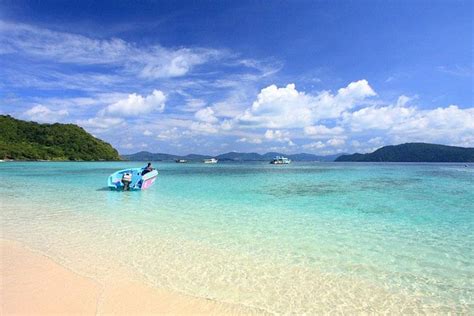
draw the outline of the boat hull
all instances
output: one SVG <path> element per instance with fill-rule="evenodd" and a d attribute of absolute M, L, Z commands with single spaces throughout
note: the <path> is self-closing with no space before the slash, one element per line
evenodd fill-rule
<path fill-rule="evenodd" d="M 141 174 L 144 168 L 130 168 L 117 171 L 109 176 L 108 181 L 108 187 L 112 190 L 117 190 L 121 191 L 124 190 L 124 184 L 122 181 L 123 175 L 127 173 L 131 175 L 131 181 L 129 185 L 129 190 L 132 191 L 145 190 L 152 186 L 155 182 L 158 175 L 158 170 L 153 170 L 149 172 L 142 176 Z"/>
<path fill-rule="evenodd" d="M 203 162 L 205 164 L 215 164 L 219 161 L 218 160 L 214 158 L 209 158 L 211 159 L 204 159 Z"/>

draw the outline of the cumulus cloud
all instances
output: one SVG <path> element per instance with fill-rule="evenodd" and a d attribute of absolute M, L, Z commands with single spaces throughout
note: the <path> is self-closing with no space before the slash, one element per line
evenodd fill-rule
<path fill-rule="evenodd" d="M 144 97 L 135 93 L 129 94 L 127 98 L 118 101 L 108 106 L 102 114 L 108 114 L 120 116 L 137 116 L 155 111 L 160 112 L 164 111 L 165 105 L 166 97 L 162 91 L 158 90 L 154 90 L 150 95 Z"/>
<path fill-rule="evenodd" d="M 474 135 L 474 108 L 462 109 L 455 105 L 451 105 L 447 107 L 427 110 L 422 110 L 415 107 L 406 106 L 404 101 L 400 106 L 400 99 L 397 105 L 381 106 L 370 106 L 351 113 L 348 112 L 343 114 L 343 123 L 353 132 L 358 133 L 369 132 L 382 133 L 393 143 L 417 141 L 432 142 L 455 144 L 461 144 L 470 146 L 474 145 L 465 135 Z"/>
<path fill-rule="evenodd" d="M 218 118 L 213 114 L 215 114 L 212 108 L 211 107 L 207 107 L 205 108 L 200 110 L 195 113 L 195 118 L 199 120 L 200 121 L 210 123 L 214 123 L 218 122 Z"/>
<path fill-rule="evenodd" d="M 416 109 L 413 107 L 407 107 L 395 105 L 385 106 L 380 107 L 374 106 L 366 107 L 353 112 L 347 112 L 343 114 L 343 122 L 348 125 L 349 125 L 352 131 L 360 131 L 370 129 L 381 129 L 379 130 L 389 129 L 396 125 L 401 124 L 416 113 Z"/>
<path fill-rule="evenodd" d="M 291 146 L 295 145 L 289 137 L 289 133 L 288 131 L 278 130 L 266 130 L 265 135 L 264 133 L 264 138 L 271 141 L 282 142 L 286 142 Z"/>
<path fill-rule="evenodd" d="M 347 87 L 338 90 L 337 94 L 333 94 L 327 90 L 314 95 L 304 93 L 297 90 L 295 84 L 289 84 L 285 87 L 279 89 L 276 85 L 272 85 L 261 90 L 251 107 L 246 110 L 238 119 L 243 125 L 259 126 L 271 128 L 292 128 L 309 126 L 322 119 L 327 119 L 338 118 L 343 111 L 353 108 L 358 103 L 364 101 L 366 98 L 377 95 L 365 79 L 350 83 Z"/>
<path fill-rule="evenodd" d="M 311 123 L 311 110 L 310 105 L 311 101 L 309 96 L 297 91 L 294 84 L 289 84 L 283 88 L 278 88 L 275 84 L 262 89 L 250 108 L 246 110 L 244 114 L 239 118 L 241 122 L 256 125 L 273 128 L 303 126 Z"/>
<path fill-rule="evenodd" d="M 438 108 L 431 110 L 419 110 L 413 115 L 402 123 L 395 125 L 391 128 L 391 133 L 396 137 L 416 140 L 433 141 L 445 141 L 458 142 L 466 136 L 470 135 L 474 135 L 474 108 L 462 109 L 455 105 L 451 105 L 445 108 Z M 472 142 L 470 146 L 474 145 Z"/>
<path fill-rule="evenodd" d="M 41 105 L 36 105 L 25 112 L 24 115 L 27 118 L 34 121 L 41 122 L 56 122 L 60 120 L 69 114 L 67 110 L 61 109 L 63 110 L 52 110 L 49 108 L 45 106 Z"/>

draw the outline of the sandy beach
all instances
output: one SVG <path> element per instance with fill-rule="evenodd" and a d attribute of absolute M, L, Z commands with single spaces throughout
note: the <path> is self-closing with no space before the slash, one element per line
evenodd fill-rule
<path fill-rule="evenodd" d="M 188 315 L 205 314 L 217 315 L 258 314 L 240 306 L 212 301 L 207 299 L 190 297 L 167 290 L 157 289 L 128 279 L 111 280 L 105 284 L 84 276 L 79 275 L 55 262 L 46 256 L 29 248 L 18 242 L 7 240 L 1 240 L 1 282 L 0 286 L 1 310 L 1 315 L 45 315 L 49 314 L 114 315 L 134 315 L 159 314 Z"/>

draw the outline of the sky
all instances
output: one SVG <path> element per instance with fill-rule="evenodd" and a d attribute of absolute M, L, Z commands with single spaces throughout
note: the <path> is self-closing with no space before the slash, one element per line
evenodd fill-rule
<path fill-rule="evenodd" d="M 75 123 L 96 136 L 110 143 L 122 153 L 143 151 L 182 154 L 217 154 L 232 151 L 330 154 L 372 151 L 382 146 L 410 142 L 425 142 L 474 147 L 473 59 L 474 49 L 473 1 L 405 0 L 319 1 L 315 0 L 193 1 L 44 1 L 0 0 L 0 113 L 43 123 Z"/>

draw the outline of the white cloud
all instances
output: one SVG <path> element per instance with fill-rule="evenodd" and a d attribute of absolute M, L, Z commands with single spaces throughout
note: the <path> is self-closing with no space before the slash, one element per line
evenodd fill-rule
<path fill-rule="evenodd" d="M 67 110 L 61 109 L 63 110 L 52 110 L 45 106 L 41 105 L 36 105 L 25 112 L 24 114 L 28 119 L 39 122 L 56 122 L 60 120 L 69 114 Z"/>
<path fill-rule="evenodd" d="M 214 134 L 218 132 L 218 128 L 214 125 L 210 123 L 204 122 L 192 122 L 189 127 L 190 129 L 191 130 L 200 134 Z"/>
<path fill-rule="evenodd" d="M 347 87 L 339 89 L 335 96 L 326 90 L 316 95 L 312 95 L 297 91 L 294 84 L 290 84 L 282 88 L 272 85 L 261 90 L 251 107 L 246 110 L 238 119 L 241 124 L 266 127 L 271 128 L 290 128 L 310 126 L 319 120 L 324 119 L 338 118 L 343 111 L 353 108 L 358 103 L 363 101 L 367 98 L 376 95 L 366 80 L 361 80 L 350 83 Z"/>
<path fill-rule="evenodd" d="M 155 47 L 152 54 L 146 58 L 148 61 L 141 71 L 140 76 L 148 78 L 176 77 L 185 75 L 193 68 L 198 65 L 203 64 L 212 59 L 218 57 L 221 53 L 216 50 L 206 49 L 191 49 L 185 48 L 174 51 L 167 50 L 161 47 Z M 154 58 L 154 55 L 158 55 L 160 58 Z"/>
<path fill-rule="evenodd" d="M 127 98 L 118 101 L 108 106 L 102 114 L 108 114 L 122 116 L 137 116 L 155 111 L 160 112 L 164 111 L 165 105 L 166 97 L 162 91 L 158 90 L 154 90 L 150 95 L 144 97 L 135 93 L 129 94 Z"/>
<path fill-rule="evenodd" d="M 462 109 L 455 105 L 451 105 L 445 108 L 438 108 L 431 110 L 420 110 L 408 119 L 403 122 L 392 127 L 391 133 L 399 138 L 403 138 L 424 141 L 446 141 L 457 142 L 469 135 L 474 135 L 474 108 Z M 474 145 L 472 142 L 470 146 Z"/>
<path fill-rule="evenodd" d="M 377 137 L 375 137 L 368 140 L 367 143 L 374 145 L 376 145 L 381 146 L 383 143 L 383 138 L 379 136 Z"/>
<path fill-rule="evenodd" d="M 203 100 L 198 98 L 189 98 L 186 100 L 186 104 L 185 106 L 180 108 L 180 110 L 184 111 L 195 112 L 198 110 L 202 109 L 206 104 L 207 103 Z"/>
<path fill-rule="evenodd" d="M 341 137 L 338 137 L 336 138 L 329 139 L 326 143 L 328 143 L 326 144 L 332 147 L 340 147 L 344 145 L 345 145 L 345 139 Z"/>
<path fill-rule="evenodd" d="M 390 106 L 374 107 L 376 106 L 367 107 L 351 113 L 346 112 L 343 116 L 343 122 L 355 133 L 359 132 L 363 133 L 377 131 L 388 137 L 387 143 L 398 143 L 416 141 L 431 142 L 453 144 L 462 144 L 465 146 L 473 146 L 472 138 L 465 136 L 474 135 L 474 108 L 462 109 L 455 105 L 451 105 L 447 107 L 427 110 L 421 110 L 415 107 L 411 107 L 396 105 L 388 105 Z"/>
<path fill-rule="evenodd" d="M 343 122 L 349 126 L 352 131 L 359 131 L 371 129 L 378 129 L 383 130 L 392 128 L 394 125 L 401 124 L 416 113 L 416 109 L 411 107 L 395 106 L 390 106 L 378 107 L 374 106 L 366 107 L 354 112 L 347 112 L 343 114 Z"/>
<path fill-rule="evenodd" d="M 462 66 L 458 65 L 448 67 L 446 66 L 441 66 L 437 67 L 437 70 L 444 73 L 456 76 L 465 77 L 472 77 L 474 73 L 474 68 L 472 64 L 472 63 L 469 65 Z"/>
<path fill-rule="evenodd" d="M 334 135 L 338 135 L 344 133 L 344 129 L 343 128 L 338 126 L 331 128 L 329 128 L 323 125 L 318 125 L 314 126 L 306 126 L 304 129 L 305 134 L 311 136 L 324 138 L 328 136 Z"/>
<path fill-rule="evenodd" d="M 200 110 L 195 113 L 195 118 L 199 120 L 200 121 L 210 123 L 214 123 L 218 122 L 218 118 L 213 114 L 215 114 L 212 108 L 211 107 L 207 107 L 205 108 Z"/>
<path fill-rule="evenodd" d="M 231 120 L 225 120 L 223 121 L 222 122 L 220 128 L 223 130 L 227 131 L 232 129 L 234 126 L 234 122 Z"/>
<path fill-rule="evenodd" d="M 287 141 L 289 133 L 285 131 L 277 130 L 266 130 L 264 137 L 269 140 L 283 141 Z"/>
<path fill-rule="evenodd" d="M 325 145 L 322 141 L 316 141 L 318 142 L 314 142 L 307 144 L 303 145 L 302 147 L 306 149 L 313 150 L 318 150 L 326 147 L 326 143 Z"/>
<path fill-rule="evenodd" d="M 254 144 L 261 144 L 262 142 L 263 141 L 259 138 L 241 137 L 243 138 L 238 139 L 237 142 L 240 142 Z"/>
<path fill-rule="evenodd" d="M 311 124 L 312 115 L 310 106 L 311 102 L 311 98 L 303 93 L 297 91 L 294 84 L 289 84 L 283 88 L 272 85 L 261 90 L 256 101 L 253 102 L 251 108 L 247 109 L 240 119 L 244 124 L 249 123 L 249 124 L 273 128 L 284 127 L 292 127 L 303 126 Z"/>
<path fill-rule="evenodd" d="M 154 134 L 150 131 L 148 129 L 147 131 L 146 129 L 143 133 L 144 136 L 150 136 Z"/>
<path fill-rule="evenodd" d="M 77 124 L 86 128 L 89 128 L 95 130 L 105 130 L 113 128 L 124 125 L 125 121 L 121 118 L 99 117 L 93 117 L 95 118 L 90 118 L 86 120 L 81 120 L 77 121 Z"/>
<path fill-rule="evenodd" d="M 407 103 L 413 99 L 413 98 L 403 95 L 400 95 L 398 99 L 396 104 L 398 107 L 402 107 L 406 105 Z"/>
<path fill-rule="evenodd" d="M 184 136 L 184 135 L 182 130 L 177 128 L 178 127 L 173 127 L 173 128 L 165 130 L 161 132 L 157 135 L 157 139 L 160 140 L 175 140 L 180 138 Z"/>
<path fill-rule="evenodd" d="M 276 130 L 266 130 L 265 135 L 264 133 L 264 138 L 271 141 L 282 142 L 286 142 L 289 144 L 287 145 L 293 146 L 295 145 L 289 137 L 289 133 L 288 131 Z"/>
<path fill-rule="evenodd" d="M 177 77 L 185 75 L 196 66 L 221 57 L 227 53 L 218 50 L 201 48 L 192 48 L 168 49 L 158 45 L 142 47 L 118 38 L 102 39 L 96 39 L 73 33 L 59 32 L 25 24 L 0 22 L 0 47 L 3 47 L 0 53 L 16 53 L 27 54 L 34 57 L 57 62 L 87 65 L 103 65 L 123 67 L 122 69 L 142 77 L 149 78 Z"/>

